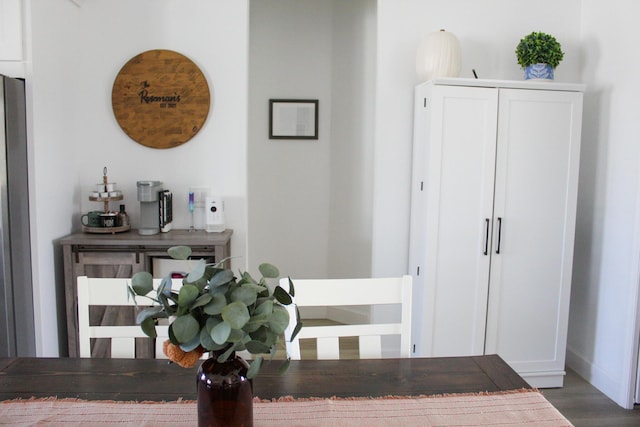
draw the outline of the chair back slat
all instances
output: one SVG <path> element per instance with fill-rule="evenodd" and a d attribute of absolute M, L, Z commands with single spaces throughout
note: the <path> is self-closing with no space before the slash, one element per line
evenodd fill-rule
<path fill-rule="evenodd" d="M 139 296 L 133 299 L 127 289 L 131 281 L 131 278 L 89 278 L 83 275 L 77 278 L 78 294 L 79 357 L 92 357 L 91 344 L 92 339 L 110 339 L 111 358 L 134 358 L 136 338 L 149 338 L 144 333 L 139 325 L 119 325 L 90 325 L 90 311 L 92 306 L 108 307 L 105 311 L 111 313 L 122 307 L 132 307 L 136 305 L 143 307 L 155 305 L 152 300 Z M 156 358 L 166 358 L 162 351 L 162 344 L 168 337 L 168 325 L 156 326 L 158 336 L 155 340 Z M 173 279 L 172 288 L 177 291 L 182 285 L 182 279 Z M 161 279 L 154 279 L 154 289 L 160 285 Z"/>
<path fill-rule="evenodd" d="M 285 333 L 285 340 L 289 356 L 295 360 L 301 359 L 300 339 L 316 339 L 317 359 L 339 359 L 339 337 L 358 337 L 359 358 L 382 358 L 382 336 L 400 335 L 399 357 L 411 357 L 411 325 L 412 277 L 407 275 L 401 277 L 361 279 L 292 279 L 295 287 L 294 304 L 287 307 L 290 317 L 290 324 Z M 390 305 L 389 304 L 401 305 L 401 318 L 399 322 L 379 324 L 357 324 L 310 326 L 304 326 L 300 332 L 294 339 L 290 338 L 296 323 L 296 307 L 325 307 Z M 283 288 L 288 289 L 288 277 L 279 282 Z"/>
<path fill-rule="evenodd" d="M 382 357 L 382 342 L 381 335 L 365 335 L 359 337 L 359 354 L 361 359 L 378 359 Z"/>
<path fill-rule="evenodd" d="M 339 337 L 316 337 L 317 353 L 317 358 L 327 360 L 339 360 Z"/>

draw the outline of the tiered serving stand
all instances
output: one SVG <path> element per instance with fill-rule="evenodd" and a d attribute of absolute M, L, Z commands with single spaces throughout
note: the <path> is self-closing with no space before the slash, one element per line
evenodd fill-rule
<path fill-rule="evenodd" d="M 130 230 L 131 228 L 130 224 L 122 226 L 108 227 L 93 227 L 82 225 L 82 231 L 85 232 L 90 233 L 113 234 Z M 89 196 L 89 200 L 95 202 L 103 202 L 103 211 L 106 213 L 110 212 L 109 206 L 110 202 L 120 201 L 124 198 L 122 193 L 118 192 L 119 194 L 115 196 L 101 197 Z M 107 172 L 107 168 L 104 166 L 103 173 L 103 183 L 106 189 L 108 183 Z"/>

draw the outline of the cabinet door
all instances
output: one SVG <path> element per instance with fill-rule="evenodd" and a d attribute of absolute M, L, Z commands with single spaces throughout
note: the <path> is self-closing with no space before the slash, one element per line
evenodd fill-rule
<path fill-rule="evenodd" d="M 494 217 L 495 230 L 493 255 L 491 264 L 486 346 L 486 353 L 499 353 L 518 373 L 536 372 L 541 375 L 548 371 L 564 371 L 568 310 L 574 239 L 582 100 L 582 93 L 573 92 L 500 89 Z"/>
<path fill-rule="evenodd" d="M 416 330 L 416 356 L 450 356 L 483 354 L 484 347 L 490 243 L 487 238 L 491 224 L 495 160 L 497 97 L 497 89 L 434 86 L 425 94 L 426 102 L 417 102 L 416 121 L 426 121 L 428 126 L 421 139 L 415 141 L 414 155 L 422 156 L 416 162 L 422 163 L 423 167 L 414 167 L 414 189 L 412 203 L 412 221 L 423 225 L 412 227 L 411 259 L 416 291 L 414 310 L 419 325 Z"/>

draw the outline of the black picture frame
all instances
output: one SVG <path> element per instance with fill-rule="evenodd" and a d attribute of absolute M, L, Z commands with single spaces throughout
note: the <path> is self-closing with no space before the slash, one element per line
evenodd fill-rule
<path fill-rule="evenodd" d="M 269 99 L 269 139 L 311 140 L 318 140 L 318 111 L 319 101 L 311 99 Z"/>

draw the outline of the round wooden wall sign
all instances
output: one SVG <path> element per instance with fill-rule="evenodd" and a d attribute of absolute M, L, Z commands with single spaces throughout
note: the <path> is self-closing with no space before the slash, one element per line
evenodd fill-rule
<path fill-rule="evenodd" d="M 150 50 L 133 57 L 122 67 L 115 80 L 112 91 L 112 106 L 116 120 L 127 135 L 140 144 L 154 148 L 169 148 L 178 146 L 186 142 L 198 133 L 206 120 L 210 106 L 210 92 L 206 79 L 196 64 L 182 54 L 168 50 Z"/>

